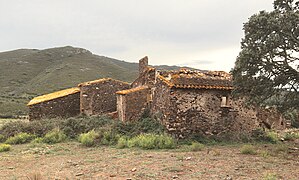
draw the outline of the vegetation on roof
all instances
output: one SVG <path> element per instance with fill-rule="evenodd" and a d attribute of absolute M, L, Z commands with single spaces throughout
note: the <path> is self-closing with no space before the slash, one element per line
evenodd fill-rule
<path fill-rule="evenodd" d="M 133 88 L 125 90 L 118 91 L 115 93 L 122 95 L 124 95 L 139 91 L 143 90 L 148 89 L 148 86 L 141 86 L 139 87 Z"/>
<path fill-rule="evenodd" d="M 55 99 L 66 96 L 72 94 L 74 94 L 81 91 L 80 90 L 78 87 L 76 87 L 72 88 L 66 89 L 59 91 L 48 94 L 36 97 L 31 100 L 27 105 L 28 106 L 29 106 L 43 102 L 44 102 Z"/>

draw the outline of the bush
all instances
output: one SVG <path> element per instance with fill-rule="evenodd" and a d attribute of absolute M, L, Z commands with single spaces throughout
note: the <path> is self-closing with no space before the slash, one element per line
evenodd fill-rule
<path fill-rule="evenodd" d="M 278 179 L 276 175 L 271 173 L 264 175 L 263 180 L 277 180 Z"/>
<path fill-rule="evenodd" d="M 46 143 L 51 144 L 59 143 L 65 141 L 67 137 L 62 131 L 58 129 L 55 129 L 45 135 L 42 140 L 42 142 Z"/>
<path fill-rule="evenodd" d="M 285 134 L 284 137 L 285 140 L 292 140 L 299 139 L 299 132 L 289 132 Z"/>
<path fill-rule="evenodd" d="M 0 134 L 0 143 L 4 142 L 6 139 L 4 135 Z"/>
<path fill-rule="evenodd" d="M 83 144 L 83 145 L 88 147 L 93 146 L 96 144 L 96 140 L 100 137 L 99 134 L 100 133 L 98 133 L 93 130 L 92 131 L 88 131 L 90 132 L 80 134 L 79 139 L 78 137 L 79 142 Z"/>
<path fill-rule="evenodd" d="M 117 134 L 125 135 L 131 137 L 138 136 L 136 135 L 149 133 L 156 134 L 163 134 L 165 131 L 165 129 L 163 125 L 159 122 L 151 118 L 143 118 L 138 121 L 132 122 L 124 123 L 120 121 L 115 121 L 112 128 L 114 130 L 118 133 Z"/>
<path fill-rule="evenodd" d="M 176 147 L 176 141 L 171 137 L 167 135 L 163 134 L 164 135 L 148 134 L 142 134 L 130 139 L 129 139 L 127 143 L 128 147 L 139 147 L 143 149 L 171 149 Z"/>
<path fill-rule="evenodd" d="M 118 140 L 120 137 L 120 135 L 113 131 L 104 131 L 106 132 L 102 132 L 101 135 L 102 136 L 100 144 L 101 143 L 103 145 L 113 145 L 117 144 Z"/>
<path fill-rule="evenodd" d="M 249 154 L 253 155 L 257 154 L 256 150 L 255 150 L 254 146 L 250 145 L 245 145 L 243 146 L 242 146 L 241 150 L 241 154 Z"/>
<path fill-rule="evenodd" d="M 89 117 L 85 116 L 80 116 L 78 117 L 72 117 L 67 119 L 61 123 L 61 127 L 60 127 L 69 138 L 75 138 L 79 135 L 83 133 L 86 133 L 95 129 L 95 130 L 100 128 L 101 127 L 112 127 L 113 121 L 113 120 L 107 117 L 103 116 L 93 116 Z"/>
<path fill-rule="evenodd" d="M 3 152 L 10 151 L 11 147 L 11 145 L 7 144 L 0 144 L 0 152 Z"/>
<path fill-rule="evenodd" d="M 192 142 L 192 143 L 189 147 L 191 151 L 199 151 L 203 150 L 204 146 L 203 144 L 196 142 Z"/>
<path fill-rule="evenodd" d="M 44 119 L 46 120 L 30 121 L 31 122 L 18 121 L 10 122 L 1 127 L 0 132 L 0 134 L 4 135 L 6 138 L 17 135 L 17 134 L 22 133 L 34 134 L 37 136 L 41 137 L 55 128 L 59 127 L 59 123 L 63 120 L 57 119 Z"/>
<path fill-rule="evenodd" d="M 271 131 L 267 131 L 267 132 L 262 129 L 257 129 L 252 132 L 252 136 L 255 141 L 259 141 L 266 142 L 275 143 L 279 142 L 278 134 L 275 132 Z"/>
<path fill-rule="evenodd" d="M 25 133 L 20 133 L 12 137 L 10 137 L 4 142 L 7 144 L 23 144 L 29 142 L 37 136 L 31 134 Z"/>
<path fill-rule="evenodd" d="M 116 147 L 120 149 L 128 147 L 128 142 L 127 137 L 122 136 L 122 137 L 119 138 L 117 143 Z"/>

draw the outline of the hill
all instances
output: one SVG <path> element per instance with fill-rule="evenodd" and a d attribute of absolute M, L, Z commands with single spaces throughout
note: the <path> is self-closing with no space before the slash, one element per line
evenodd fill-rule
<path fill-rule="evenodd" d="M 0 115 L 19 115 L 27 113 L 26 103 L 32 98 L 36 96 L 71 87 L 73 87 L 82 82 L 108 77 L 124 81 L 131 82 L 138 76 L 138 63 L 130 63 L 103 56 L 96 55 L 85 49 L 68 46 L 65 47 L 61 47 L 42 50 L 32 49 L 21 49 L 0 53 L 0 108 Z M 177 69 L 177 66 L 162 66 L 159 68 L 168 69 Z"/>

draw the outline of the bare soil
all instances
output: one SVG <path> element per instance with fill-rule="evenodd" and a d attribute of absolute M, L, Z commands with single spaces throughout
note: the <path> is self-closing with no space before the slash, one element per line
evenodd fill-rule
<path fill-rule="evenodd" d="M 52 145 L 38 144 L 13 145 L 11 151 L 0 153 L 0 179 L 102 179 L 187 179 L 256 179 L 263 179 L 271 177 L 275 177 L 278 179 L 299 179 L 299 158 L 298 143 L 294 142 L 280 145 L 264 144 L 253 145 L 257 148 L 257 154 L 253 155 L 245 154 L 241 154 L 240 151 L 242 144 L 235 145 L 213 146 L 206 146 L 203 151 L 192 152 L 181 149 L 167 150 L 118 149 L 104 146 L 91 148 L 83 147 L 76 142 L 70 142 Z"/>

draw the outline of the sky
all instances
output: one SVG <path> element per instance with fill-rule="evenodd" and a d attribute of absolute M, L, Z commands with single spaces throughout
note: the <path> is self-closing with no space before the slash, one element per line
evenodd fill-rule
<path fill-rule="evenodd" d="M 35 49 L 43 49 L 64 46 L 71 46 L 89 49 L 92 53 L 130 62 L 136 62 L 144 56 L 148 56 L 150 65 L 172 65 L 189 66 L 195 68 L 209 70 L 220 70 L 229 71 L 233 66 L 240 49 L 241 38 L 244 36 L 243 23 L 247 22 L 250 16 L 262 10 L 272 11 L 273 7 L 273 0 L 25 0 L 0 0 L 0 52 L 22 48 Z"/>

